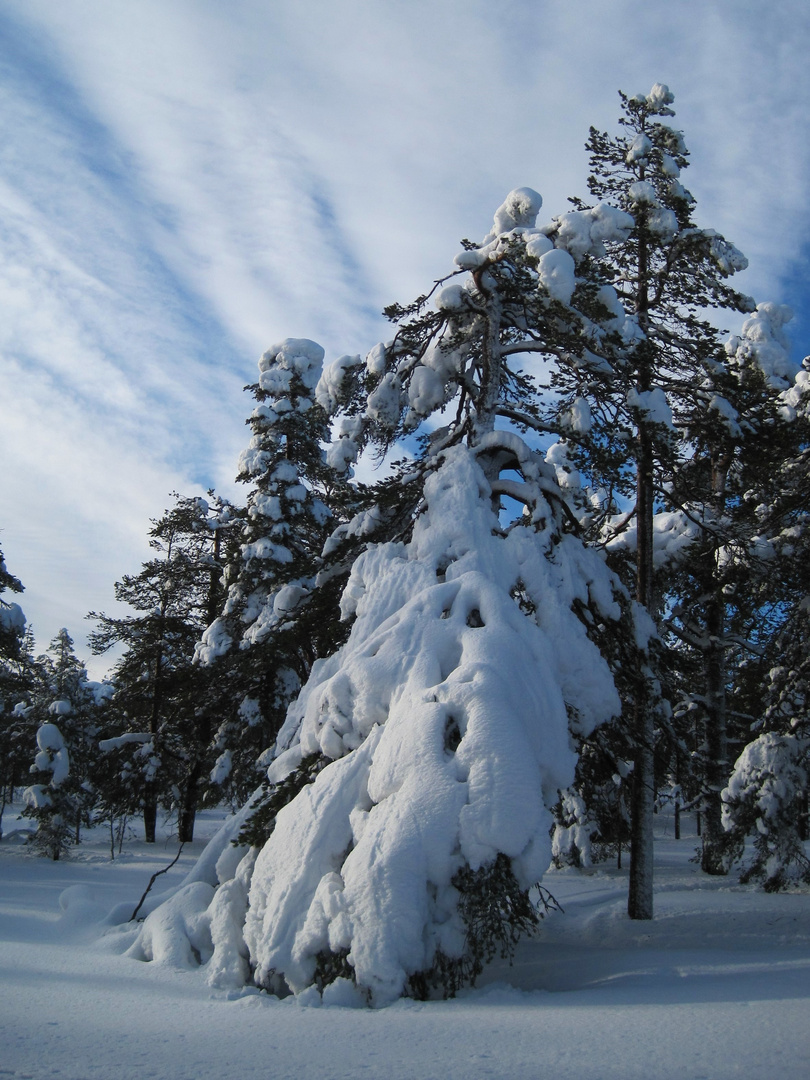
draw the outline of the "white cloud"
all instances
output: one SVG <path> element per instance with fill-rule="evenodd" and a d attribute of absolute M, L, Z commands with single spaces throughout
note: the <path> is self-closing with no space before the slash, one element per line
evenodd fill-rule
<path fill-rule="evenodd" d="M 506 191 L 527 184 L 542 192 L 548 215 L 564 211 L 568 194 L 585 194 L 587 128 L 615 126 L 618 88 L 634 94 L 661 80 L 671 85 L 694 164 L 685 179 L 699 200 L 699 221 L 726 233 L 752 260 L 740 286 L 762 298 L 782 300 L 806 251 L 810 211 L 803 191 L 808 170 L 808 32 L 804 2 L 605 0 L 412 0 L 402 4 L 377 0 L 143 0 L 127 4 L 96 0 L 8 0 L 0 14 L 4 108 L 0 121 L 0 443 L 3 455 L 1 539 L 10 569 L 28 586 L 22 601 L 43 645 L 63 622 L 80 642 L 84 610 L 109 605 L 113 581 L 145 558 L 147 522 L 167 505 L 169 489 L 228 485 L 245 435 L 242 384 L 255 378 L 255 359 L 269 344 L 288 335 L 318 338 L 332 355 L 364 350 L 386 331 L 378 312 L 386 302 L 409 299 L 448 268 L 461 236 L 482 237 Z"/>

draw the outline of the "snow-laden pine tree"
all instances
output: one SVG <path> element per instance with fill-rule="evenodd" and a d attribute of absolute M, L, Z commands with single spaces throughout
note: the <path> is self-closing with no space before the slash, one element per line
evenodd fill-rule
<path fill-rule="evenodd" d="M 743 861 L 741 881 L 759 880 L 767 891 L 774 891 L 799 882 L 810 885 L 810 857 L 807 850 L 808 828 L 808 791 L 810 787 L 810 662 L 806 651 L 810 633 L 810 595 L 795 604 L 784 629 L 775 642 L 779 662 L 769 672 L 766 687 L 764 716 L 757 725 L 761 733 L 745 747 L 736 762 L 727 786 L 723 792 L 723 823 L 727 831 L 730 858 Z M 747 838 L 750 846 L 747 858 L 744 850 Z"/>
<path fill-rule="evenodd" d="M 37 730 L 46 729 L 46 737 L 53 741 L 57 736 L 47 734 L 50 728 L 58 729 L 60 746 L 70 767 L 59 765 L 52 780 L 44 786 L 48 793 L 45 809 L 29 799 L 29 805 L 38 821 L 37 846 L 45 848 L 55 857 L 52 839 L 41 840 L 43 835 L 51 836 L 50 825 L 43 831 L 45 818 L 58 819 L 59 831 L 69 830 L 72 843 L 80 843 L 81 827 L 90 824 L 95 797 L 91 777 L 98 754 L 98 737 L 103 697 L 98 695 L 99 684 L 90 683 L 84 663 L 75 654 L 74 643 L 67 630 L 63 627 L 54 637 L 45 654 L 39 657 L 35 668 L 36 680 L 29 694 L 30 704 L 17 711 L 28 732 L 29 753 L 35 737 L 39 747 L 38 768 L 45 759 L 40 755 L 55 747 L 43 745 Z"/>
<path fill-rule="evenodd" d="M 116 618 L 91 612 L 99 627 L 89 636 L 93 651 L 101 654 L 117 643 L 127 648 L 113 670 L 115 692 L 110 705 L 110 720 L 102 748 L 109 756 L 109 779 L 112 789 L 105 797 L 108 807 L 124 813 L 142 808 L 147 842 L 154 842 L 158 806 L 177 809 L 179 839 L 192 840 L 197 806 L 216 756 L 211 744 L 214 719 L 209 708 L 204 679 L 193 663 L 195 645 L 221 604 L 221 533 L 230 527 L 232 507 L 209 492 L 209 499 L 176 497 L 175 506 L 153 523 L 149 535 L 155 557 L 145 562 L 137 575 L 125 575 L 115 586 L 116 599 L 129 605 L 137 614 Z"/>
<path fill-rule="evenodd" d="M 679 687 L 679 712 L 686 701 L 691 706 L 687 718 L 697 735 L 692 760 L 699 796 L 696 804 L 703 817 L 701 865 L 707 873 L 726 874 L 728 863 L 720 794 L 730 775 L 737 726 L 729 715 L 727 697 L 740 665 L 766 644 L 768 623 L 763 610 L 778 601 L 774 587 L 772 551 L 764 536 L 761 509 L 752 493 L 772 486 L 802 437 L 800 424 L 794 423 L 784 405 L 784 395 L 791 387 L 793 370 L 782 328 L 792 315 L 787 307 L 762 303 L 744 323 L 740 334 L 727 341 L 722 365 L 704 385 L 716 395 L 709 406 L 715 420 L 691 432 L 690 455 L 674 472 L 667 495 L 674 510 L 656 519 L 661 578 L 667 576 L 660 590 L 668 614 L 662 624 L 677 647 L 671 651 L 672 684 Z M 677 549 L 672 557 L 665 556 L 666 547 Z"/>
<path fill-rule="evenodd" d="M 243 799 L 257 786 L 257 759 L 274 741 L 290 701 L 300 689 L 317 657 L 336 648 L 338 581 L 316 588 L 324 543 L 337 524 L 331 507 L 341 486 L 335 471 L 326 464 L 323 445 L 329 439 L 329 418 L 314 396 L 322 372 L 323 348 L 307 339 L 286 339 L 265 352 L 259 362 L 259 382 L 248 387 L 257 403 L 248 421 L 252 438 L 239 460 L 237 480 L 251 486 L 244 512 L 232 523 L 231 556 L 223 569 L 227 590 L 224 606 L 206 628 L 197 647 L 197 662 L 208 670 L 218 721 L 213 743 L 219 755 L 210 780 L 221 797 Z"/>
<path fill-rule="evenodd" d="M 620 709 L 611 671 L 595 642 L 620 636 L 628 597 L 599 554 L 583 545 L 554 467 L 535 448 L 534 431 L 542 430 L 539 395 L 527 367 L 577 348 L 582 366 L 596 365 L 604 334 L 590 315 L 597 287 L 579 276 L 574 258 L 534 226 L 541 198 L 528 188 L 509 195 L 484 242 L 465 246 L 452 273 L 411 307 L 388 309 L 396 327 L 391 342 L 373 348 L 367 357 L 343 357 L 323 373 L 316 399 L 343 419 L 330 461 L 349 463 L 363 445 L 388 446 L 406 432 L 421 434 L 422 452 L 381 485 L 379 502 L 338 529 L 338 538 L 364 541 L 341 599 L 342 616 L 351 629 L 346 644 L 314 665 L 279 734 L 268 773 L 272 796 L 261 801 L 259 830 L 250 804 L 216 840 L 176 895 L 149 916 L 130 952 L 144 959 L 203 957 L 214 985 L 254 983 L 273 990 L 386 1003 L 405 993 L 423 995 L 436 985 L 449 992 L 473 979 L 497 952 L 509 956 L 519 935 L 537 924 L 534 887 L 551 861 L 550 808 L 574 777 L 573 735 L 583 736 Z M 632 221 L 606 205 L 575 219 L 584 250 L 625 235 Z M 635 640 L 644 630 L 626 619 L 626 632 Z M 252 847 L 229 845 L 239 833 Z"/>
<path fill-rule="evenodd" d="M 56 861 L 69 849 L 74 839 L 74 822 L 77 812 L 76 792 L 70 790 L 70 755 L 59 727 L 54 723 L 43 723 L 38 729 L 36 735 L 37 752 L 30 770 L 36 781 L 24 790 L 25 816 L 32 817 L 37 822 L 37 829 L 31 841 L 38 851 Z M 51 710 L 54 720 L 67 715 L 66 701 L 56 701 Z"/>
<path fill-rule="evenodd" d="M 735 401 L 742 384 L 723 348 L 724 334 L 705 317 L 709 309 L 751 312 L 754 302 L 729 287 L 727 279 L 747 264 L 740 252 L 713 230 L 699 227 L 694 220 L 695 200 L 680 180 L 689 158 L 681 132 L 671 126 L 673 95 L 664 84 L 656 84 L 647 95 L 622 96 L 621 132 L 615 135 L 590 129 L 591 197 L 607 201 L 630 218 L 632 226 L 620 243 L 608 236 L 602 254 L 575 249 L 577 221 L 599 209 L 575 199 L 579 214 L 561 215 L 549 236 L 558 244 L 566 238 L 583 274 L 604 282 L 598 296 L 604 311 L 598 318 L 607 329 L 606 315 L 615 313 L 622 329 L 602 351 L 606 364 L 583 366 L 564 356 L 550 380 L 560 417 L 570 417 L 567 437 L 574 462 L 586 468 L 592 487 L 603 491 L 602 510 L 609 518 L 602 539 L 630 555 L 623 572 L 638 601 L 657 622 L 665 609 L 663 573 L 656 574 L 655 521 L 661 511 L 681 513 L 685 530 L 694 523 L 705 555 L 702 572 L 708 596 L 702 618 L 701 691 L 712 772 L 705 785 L 711 825 L 704 868 L 719 869 L 713 853 L 721 833 L 718 776 L 726 768 L 724 687 L 725 640 L 722 583 L 716 573 L 724 541 L 715 527 L 726 511 L 728 477 L 740 444 L 755 432 L 739 423 Z M 625 711 L 632 748 L 632 850 L 628 911 L 632 918 L 652 918 L 652 830 L 655 787 L 654 757 L 657 729 L 667 718 L 667 704 L 661 701 L 661 667 L 640 656 L 636 666 L 640 676 L 628 689 Z M 684 466 L 691 468 L 692 486 L 677 484 Z"/>

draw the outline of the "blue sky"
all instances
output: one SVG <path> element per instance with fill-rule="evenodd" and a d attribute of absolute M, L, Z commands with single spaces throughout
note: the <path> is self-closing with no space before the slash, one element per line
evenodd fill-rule
<path fill-rule="evenodd" d="M 545 218 L 566 209 L 566 196 L 585 193 L 587 126 L 614 127 L 619 88 L 635 94 L 662 80 L 675 92 L 676 117 L 693 155 L 686 182 L 698 199 L 698 221 L 723 233 L 749 256 L 750 268 L 736 283 L 757 298 L 790 303 L 796 310 L 795 357 L 810 351 L 808 300 L 810 133 L 810 21 L 805 2 L 607 0 L 139 0 L 6 0 L 0 7 L 0 464 L 0 539 L 9 568 L 27 587 L 21 602 L 42 647 L 65 624 L 82 651 L 88 609 L 114 611 L 113 582 L 147 558 L 147 522 L 169 505 L 170 490 L 192 495 L 211 485 L 230 495 L 249 402 L 242 392 L 263 349 L 286 336 L 308 336 L 323 343 L 329 359 L 368 348 L 386 333 L 379 311 L 392 300 L 407 301 L 448 269 L 461 237 L 483 237 L 506 191 L 526 184 L 543 193 Z"/>

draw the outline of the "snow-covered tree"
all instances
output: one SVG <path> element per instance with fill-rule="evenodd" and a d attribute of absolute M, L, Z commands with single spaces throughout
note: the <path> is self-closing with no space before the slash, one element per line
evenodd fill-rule
<path fill-rule="evenodd" d="M 329 418 L 313 395 L 322 371 L 323 348 L 306 339 L 287 339 L 264 353 L 259 362 L 259 382 L 249 388 L 257 404 L 248 420 L 253 437 L 240 458 L 237 480 L 251 486 L 245 509 L 231 529 L 231 556 L 223 569 L 227 592 L 223 609 L 210 623 L 197 647 L 197 662 L 208 670 L 218 719 L 214 742 L 219 755 L 210 780 L 223 796 L 244 799 L 257 784 L 257 758 L 272 745 L 289 703 L 301 687 L 318 656 L 334 649 L 343 635 L 338 622 L 339 579 L 332 575 L 316 589 L 317 574 L 323 571 L 322 549 L 337 523 L 332 510 L 342 489 L 338 473 L 327 465 L 322 444 L 329 440 Z"/>
<path fill-rule="evenodd" d="M 21 709 L 17 707 L 23 703 L 31 684 L 27 663 L 26 634 L 26 621 L 21 606 L 3 596 L 8 593 L 18 594 L 24 591 L 22 583 L 8 571 L 0 549 L 0 838 L 2 838 L 2 816 L 7 802 L 12 799 L 14 787 L 21 781 L 23 756 L 26 751 L 20 727 Z"/>
<path fill-rule="evenodd" d="M 750 728 L 755 738 L 743 748 L 723 794 L 723 822 L 728 835 L 729 858 L 743 861 L 742 880 L 760 880 L 769 891 L 800 881 L 810 883 L 810 865 L 805 844 L 808 838 L 808 791 L 810 787 L 810 673 L 807 644 L 810 639 L 810 529 L 808 493 L 810 489 L 810 452 L 807 448 L 810 395 L 810 364 L 807 360 L 791 386 L 782 395 L 783 406 L 797 431 L 798 449 L 746 496 L 759 527 L 757 540 L 766 566 L 752 590 L 759 612 L 770 614 L 761 621 L 774 627 L 759 664 L 753 665 L 760 694 L 749 695 L 748 707 L 756 713 Z M 745 858 L 747 836 L 752 849 Z M 759 341 L 768 345 L 767 335 L 759 335 Z"/>
<path fill-rule="evenodd" d="M 32 839 L 33 845 L 56 862 L 70 847 L 74 838 L 73 822 L 77 814 L 76 797 L 67 789 L 70 772 L 70 756 L 59 728 L 55 723 L 44 723 L 39 727 L 36 737 L 38 751 L 30 770 L 38 781 L 24 790 L 25 815 L 35 818 L 37 825 L 37 830 Z M 58 701 L 53 703 L 52 711 L 54 719 L 65 714 L 66 702 Z"/>
<path fill-rule="evenodd" d="M 407 309 L 388 310 L 396 325 L 393 341 L 361 357 L 343 357 L 324 372 L 316 393 L 325 408 L 344 417 L 330 460 L 349 463 L 362 445 L 390 446 L 403 432 L 424 431 L 422 455 L 400 467 L 380 489 L 380 501 L 337 529 L 339 540 L 355 537 L 367 545 L 354 563 L 340 606 L 351 631 L 343 647 L 316 664 L 279 733 L 269 771 L 271 795 L 248 807 L 216 842 L 178 895 L 147 920 L 132 953 L 148 958 L 195 949 L 209 959 L 210 979 L 219 985 L 252 979 L 261 986 L 335 998 L 351 993 L 380 1005 L 404 993 L 422 995 L 438 984 L 448 993 L 472 979 L 498 950 L 508 956 L 518 936 L 539 920 L 530 891 L 551 861 L 551 808 L 574 777 L 572 734 L 585 735 L 620 708 L 609 666 L 596 644 L 625 612 L 627 596 L 599 553 L 578 540 L 555 469 L 519 432 L 539 424 L 537 395 L 520 357 L 580 343 L 589 317 L 572 302 L 578 283 L 574 259 L 534 227 L 541 198 L 528 188 L 509 195 L 484 243 L 463 250 L 449 279 Z M 618 236 L 628 223 L 603 207 L 599 227 Z M 238 833 L 253 847 L 227 847 Z M 190 937 L 189 911 L 200 910 Z"/>
<path fill-rule="evenodd" d="M 195 645 L 221 603 L 220 532 L 230 524 L 231 507 L 209 493 L 209 499 L 176 497 L 175 506 L 152 524 L 150 544 L 156 553 L 136 575 L 126 575 L 115 586 L 116 598 L 132 607 L 138 614 L 117 618 L 91 613 L 99 628 L 89 636 L 94 652 L 102 653 L 118 642 L 127 648 L 112 672 L 115 692 L 110 705 L 110 718 L 101 749 L 110 756 L 110 782 L 114 788 L 109 802 L 123 809 L 122 795 L 129 792 L 128 809 L 142 808 L 147 842 L 154 842 L 158 806 L 176 807 L 180 840 L 191 840 L 197 806 L 215 757 L 211 743 L 214 720 L 209 709 L 204 681 L 193 663 Z"/>
<path fill-rule="evenodd" d="M 806 650 L 810 634 L 810 597 L 804 597 L 794 608 L 784 630 L 777 640 L 776 652 L 781 662 L 770 670 L 766 690 L 766 710 L 759 726 L 762 732 L 746 746 L 737 760 L 727 786 L 723 793 L 723 823 L 727 831 L 731 857 L 739 861 L 744 858 L 746 838 L 750 837 L 751 851 L 742 868 L 742 881 L 759 880 L 769 892 L 797 882 L 810 883 L 810 859 L 806 847 L 808 836 L 808 791 L 810 787 L 810 661 Z"/>
<path fill-rule="evenodd" d="M 65 761 L 70 761 L 69 773 L 60 763 L 54 775 L 59 778 L 46 785 L 34 785 L 30 790 L 35 792 L 41 788 L 48 793 L 42 808 L 33 797 L 29 799 L 29 807 L 40 824 L 38 833 L 42 833 L 42 821 L 56 815 L 60 832 L 64 829 L 71 829 L 71 843 L 80 843 L 81 827 L 89 825 L 96 796 L 91 778 L 98 753 L 97 743 L 106 689 L 89 680 L 84 663 L 75 655 L 73 639 L 63 627 L 54 637 L 45 653 L 27 665 L 32 681 L 24 698 L 13 710 L 14 732 L 18 743 L 24 738 L 30 760 L 31 747 L 36 739 L 39 750 L 36 767 L 41 770 L 46 759 L 41 756 L 49 747 L 43 746 L 37 731 L 57 728 Z M 40 836 L 35 842 L 42 846 Z"/>
<path fill-rule="evenodd" d="M 726 508 L 728 475 L 740 443 L 754 432 L 737 413 L 742 378 L 723 348 L 724 334 L 705 317 L 708 309 L 752 312 L 753 302 L 727 285 L 728 278 L 747 264 L 740 252 L 713 230 L 699 227 L 694 220 L 695 201 L 680 179 L 689 159 L 682 134 L 668 123 L 674 97 L 666 86 L 657 83 L 647 95 L 621 96 L 623 111 L 619 135 L 590 130 L 590 194 L 624 212 L 633 224 L 620 243 L 608 236 L 602 252 L 577 248 L 579 222 L 600 208 L 575 199 L 576 212 L 559 217 L 550 238 L 568 245 L 580 262 L 580 272 L 604 283 L 596 297 L 614 320 L 614 334 L 600 350 L 606 363 L 583 366 L 566 358 L 555 370 L 551 385 L 558 395 L 555 407 L 570 418 L 567 437 L 573 462 L 584 469 L 592 487 L 602 492 L 603 535 L 637 600 L 658 623 L 667 609 L 665 563 L 656 564 L 656 521 L 662 512 L 678 516 L 682 540 L 692 525 L 705 553 L 703 583 L 709 594 L 702 617 L 702 698 L 710 760 L 720 772 L 728 769 L 725 745 L 723 586 L 716 572 L 724 542 L 716 530 Z M 631 867 L 628 911 L 632 918 L 652 918 L 652 824 L 656 784 L 654 763 L 657 729 L 667 724 L 668 706 L 661 699 L 662 664 L 640 656 L 636 666 L 641 676 L 630 689 L 624 714 L 633 742 Z M 704 850 L 705 869 L 720 869 L 713 853 L 721 833 L 718 777 L 712 773 L 706 784 L 709 841 Z M 595 315 L 604 329 L 611 327 L 604 313 Z"/>

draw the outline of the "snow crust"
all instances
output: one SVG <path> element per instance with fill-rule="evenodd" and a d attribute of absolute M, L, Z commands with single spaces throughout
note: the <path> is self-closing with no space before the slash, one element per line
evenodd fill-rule
<path fill-rule="evenodd" d="M 629 390 L 626 397 L 628 406 L 637 410 L 647 422 L 661 425 L 674 431 L 673 414 L 664 390 L 659 387 L 655 387 L 648 391 L 640 392 L 634 389 Z"/>
<path fill-rule="evenodd" d="M 0 628 L 16 636 L 21 636 L 25 633 L 26 619 L 21 607 L 15 603 L 8 603 L 4 601 L 0 601 Z"/>

